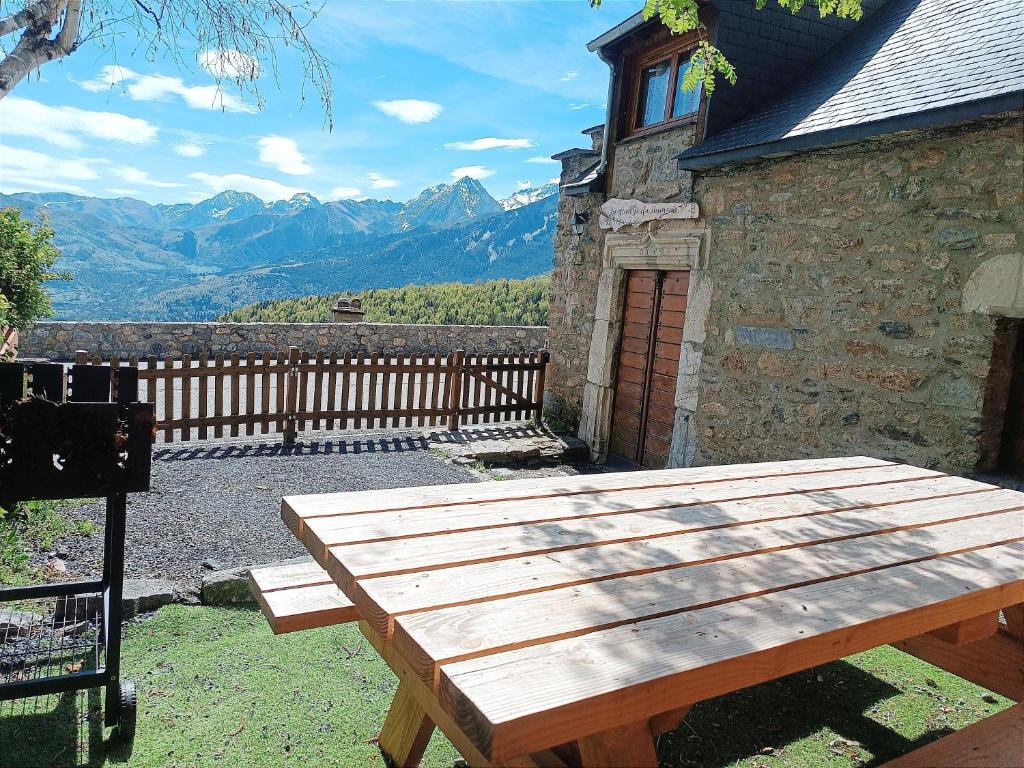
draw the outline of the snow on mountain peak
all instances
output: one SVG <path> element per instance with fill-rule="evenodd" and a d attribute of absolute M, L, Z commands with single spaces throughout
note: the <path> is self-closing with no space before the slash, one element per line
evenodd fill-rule
<path fill-rule="evenodd" d="M 521 190 L 499 201 L 499 203 L 505 211 L 520 208 L 550 196 L 558 194 L 559 190 L 559 185 L 555 182 L 550 182 L 540 186 Z"/>

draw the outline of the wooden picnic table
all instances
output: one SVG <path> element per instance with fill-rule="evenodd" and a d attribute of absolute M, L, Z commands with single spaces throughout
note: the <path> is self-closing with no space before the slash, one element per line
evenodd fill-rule
<path fill-rule="evenodd" d="M 695 703 L 885 644 L 897 646 L 1019 701 L 1024 693 L 1024 494 L 921 468 L 865 457 L 839 458 L 285 497 L 281 516 L 356 608 L 363 632 L 401 680 L 378 743 L 397 765 L 417 765 L 436 723 L 471 765 L 657 766 L 653 735 L 672 729 Z M 1001 608 L 1008 626 L 998 628 Z"/>

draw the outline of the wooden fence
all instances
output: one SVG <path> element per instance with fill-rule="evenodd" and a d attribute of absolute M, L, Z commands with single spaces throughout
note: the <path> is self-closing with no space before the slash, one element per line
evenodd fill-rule
<path fill-rule="evenodd" d="M 457 351 L 451 354 L 396 355 L 355 353 L 310 355 L 293 347 L 286 351 L 258 354 L 149 358 L 109 361 L 113 370 L 127 365 L 138 369 L 140 400 L 156 404 L 158 432 L 166 442 L 278 432 L 290 444 L 302 430 L 376 430 L 436 426 L 454 430 L 465 424 L 540 419 L 548 353 L 480 355 Z M 76 363 L 91 362 L 86 351 L 76 353 Z M 99 357 L 92 357 L 92 364 L 103 364 Z"/>

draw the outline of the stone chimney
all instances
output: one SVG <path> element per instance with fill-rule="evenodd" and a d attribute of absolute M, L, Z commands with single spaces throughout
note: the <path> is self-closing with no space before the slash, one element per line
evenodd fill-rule
<path fill-rule="evenodd" d="M 333 323 L 345 323 L 362 322 L 364 317 L 365 313 L 361 308 L 361 300 L 353 297 L 341 296 L 331 309 L 331 318 Z"/>

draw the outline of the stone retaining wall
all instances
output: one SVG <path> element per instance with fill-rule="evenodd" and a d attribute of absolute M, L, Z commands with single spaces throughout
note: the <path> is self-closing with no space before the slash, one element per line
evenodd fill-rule
<path fill-rule="evenodd" d="M 428 352 L 448 353 L 457 349 L 481 353 L 505 353 L 534 352 L 546 347 L 547 327 L 424 325 L 357 323 L 336 324 L 116 322 L 40 322 L 22 334 L 19 352 L 20 357 L 38 357 L 61 361 L 71 360 L 78 348 L 107 359 L 115 355 L 124 358 L 131 356 L 163 355 L 273 352 L 293 345 L 310 352 L 402 352 L 412 354 Z"/>

